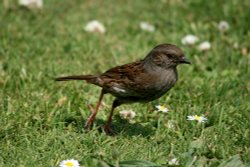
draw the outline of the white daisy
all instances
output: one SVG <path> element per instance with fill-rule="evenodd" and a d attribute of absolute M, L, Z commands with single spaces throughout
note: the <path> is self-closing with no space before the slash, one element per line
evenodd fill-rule
<path fill-rule="evenodd" d="M 168 164 L 172 166 L 177 165 L 179 165 L 179 162 L 177 158 L 173 158 L 169 160 L 168 163 Z"/>
<path fill-rule="evenodd" d="M 152 32 L 156 31 L 155 30 L 155 29 L 154 25 L 150 24 L 147 22 L 141 22 L 140 24 L 140 28 L 145 31 Z"/>
<path fill-rule="evenodd" d="M 43 0 L 19 0 L 19 5 L 28 7 L 33 8 L 42 8 L 43 6 Z"/>
<path fill-rule="evenodd" d="M 181 41 L 183 45 L 193 45 L 197 42 L 198 42 L 199 39 L 197 39 L 199 38 L 193 35 L 189 34 L 190 35 L 186 35 L 184 38 L 183 37 Z"/>
<path fill-rule="evenodd" d="M 202 51 L 206 51 L 211 49 L 211 45 L 210 42 L 206 41 L 205 41 L 201 43 L 200 44 L 198 47 L 199 50 Z"/>
<path fill-rule="evenodd" d="M 207 121 L 207 120 L 208 119 L 203 116 L 193 115 L 195 116 L 187 116 L 187 120 L 193 121 L 194 120 L 200 122 L 198 123 L 203 123 Z"/>
<path fill-rule="evenodd" d="M 130 110 L 124 110 L 119 112 L 121 118 L 129 120 L 132 120 L 136 115 L 136 113 L 134 111 Z"/>
<path fill-rule="evenodd" d="M 161 105 L 156 105 L 155 107 L 157 108 L 159 112 L 162 112 L 167 113 L 169 111 L 165 106 Z"/>
<path fill-rule="evenodd" d="M 229 30 L 230 28 L 229 23 L 226 21 L 220 21 L 217 27 L 218 27 L 218 28 L 221 32 L 225 32 Z"/>
<path fill-rule="evenodd" d="M 80 167 L 80 165 L 78 161 L 73 159 L 69 159 L 71 160 L 64 160 L 60 163 L 60 167 Z"/>
<path fill-rule="evenodd" d="M 100 22 L 96 20 L 91 20 L 93 21 L 88 22 L 86 26 L 84 27 L 85 31 L 90 32 L 98 33 L 102 33 L 102 34 L 106 32 L 106 30 L 103 24 Z"/>
<path fill-rule="evenodd" d="M 170 119 L 167 123 L 167 127 L 170 129 L 175 129 L 175 122 L 171 120 Z"/>

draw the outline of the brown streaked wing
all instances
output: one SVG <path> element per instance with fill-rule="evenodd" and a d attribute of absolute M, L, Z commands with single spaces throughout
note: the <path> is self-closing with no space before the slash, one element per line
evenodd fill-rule
<path fill-rule="evenodd" d="M 138 86 L 141 84 L 139 80 L 140 76 L 145 73 L 142 63 L 142 61 L 137 61 L 132 63 L 131 63 L 120 66 L 115 67 L 110 69 L 104 73 L 99 76 L 99 77 L 102 82 L 102 86 L 106 91 L 111 93 L 115 93 L 116 92 L 112 92 L 112 87 L 118 87 L 127 91 L 126 94 L 129 95 L 137 95 L 136 91 L 133 90 L 138 90 Z"/>
<path fill-rule="evenodd" d="M 108 70 L 104 73 L 100 75 L 100 78 L 102 79 L 106 78 L 104 79 L 126 79 L 133 80 L 135 75 L 142 72 L 140 71 L 143 70 L 142 63 L 142 61 L 137 61 L 132 63 L 131 63 L 115 67 Z"/>

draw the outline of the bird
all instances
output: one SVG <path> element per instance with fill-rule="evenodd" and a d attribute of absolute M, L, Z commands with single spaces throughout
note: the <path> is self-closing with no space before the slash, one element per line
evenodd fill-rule
<path fill-rule="evenodd" d="M 109 94 L 113 95 L 115 98 L 113 101 L 110 113 L 107 121 L 104 127 L 104 131 L 108 134 L 114 134 L 114 133 L 110 126 L 112 121 L 112 118 L 115 108 L 123 104 L 136 103 L 146 103 L 158 99 L 170 90 L 174 86 L 178 79 L 177 66 L 180 64 L 192 64 L 185 56 L 183 52 L 180 48 L 175 45 L 171 44 L 159 44 L 152 49 L 146 56 L 145 58 L 134 62 L 114 67 L 101 74 L 89 75 L 78 75 L 66 76 L 55 78 L 56 81 L 83 80 L 90 84 L 92 84 L 101 87 L 101 92 L 96 107 L 94 108 L 90 105 L 88 106 L 91 111 L 91 113 L 87 120 L 85 125 L 85 129 L 89 129 L 94 121 L 104 95 Z"/>

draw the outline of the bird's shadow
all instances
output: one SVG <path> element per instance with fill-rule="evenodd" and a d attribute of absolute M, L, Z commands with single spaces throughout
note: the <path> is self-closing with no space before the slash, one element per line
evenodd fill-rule
<path fill-rule="evenodd" d="M 131 123 L 127 120 L 122 119 L 118 116 L 114 116 L 114 117 L 113 121 L 111 125 L 111 129 L 114 130 L 115 134 L 115 135 L 132 136 L 141 136 L 146 137 L 154 135 L 155 132 L 154 131 L 152 126 L 148 125 L 143 125 L 143 124 L 138 122 L 132 123 Z M 96 126 L 98 127 L 102 127 L 105 125 L 106 121 L 101 119 L 96 119 L 95 122 Z M 101 129 L 103 128 L 99 128 Z M 102 131 L 104 130 L 100 130 Z"/>
<path fill-rule="evenodd" d="M 154 126 L 150 125 L 152 124 L 147 124 L 140 122 L 131 123 L 127 120 L 122 119 L 118 116 L 116 115 L 113 120 L 111 124 L 111 129 L 114 131 L 115 135 L 132 136 L 140 136 L 147 137 L 151 136 L 155 134 Z M 86 120 L 82 118 L 78 119 L 70 117 L 64 120 L 65 124 L 65 126 L 72 124 L 79 130 L 76 131 L 80 132 L 83 132 L 84 127 Z M 105 133 L 103 130 L 104 124 L 105 126 L 106 120 L 104 119 L 97 119 L 99 118 L 95 119 L 94 126 L 91 127 L 91 130 L 97 130 L 101 133 Z M 85 129 L 84 132 L 87 132 Z"/>
<path fill-rule="evenodd" d="M 153 126 L 150 126 L 148 123 L 147 125 L 139 122 L 131 123 L 127 120 L 122 119 L 118 116 L 114 116 L 113 123 L 112 121 L 111 128 L 115 134 L 115 136 L 119 135 L 126 136 L 141 136 L 146 137 L 154 135 L 155 131 L 153 130 Z M 77 129 L 78 132 L 83 132 L 84 126 L 84 125 L 86 121 L 85 119 L 78 120 L 71 118 L 70 120 L 69 118 L 63 121 L 67 124 L 65 125 L 72 124 L 72 122 Z M 91 130 L 97 130 L 101 133 L 105 133 L 103 130 L 103 128 L 106 122 L 106 120 L 100 119 L 96 119 L 92 128 L 91 126 Z M 87 132 L 85 129 L 84 132 Z"/>
<path fill-rule="evenodd" d="M 113 121 L 111 125 L 111 129 L 115 132 L 115 135 L 132 136 L 141 136 L 146 137 L 154 135 L 155 131 L 154 133 L 153 127 L 147 124 L 148 125 L 143 125 L 143 124 L 138 122 L 132 123 L 131 123 L 127 120 L 121 119 L 119 116 L 115 115 Z M 105 125 L 106 121 L 106 120 L 101 119 L 97 119 L 96 118 L 95 123 L 97 127 L 102 127 Z"/>

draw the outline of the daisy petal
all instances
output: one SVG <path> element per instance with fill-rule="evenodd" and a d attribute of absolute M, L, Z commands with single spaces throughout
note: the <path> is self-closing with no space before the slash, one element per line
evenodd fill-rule
<path fill-rule="evenodd" d="M 121 118 L 129 120 L 132 120 L 136 115 L 136 113 L 134 111 L 130 110 L 124 110 L 119 112 Z"/>
<path fill-rule="evenodd" d="M 95 20 L 88 22 L 86 26 L 84 27 L 85 31 L 90 32 L 96 33 L 100 33 L 102 34 L 106 32 L 106 30 L 103 24 L 100 22 L 96 20 Z"/>
<path fill-rule="evenodd" d="M 63 160 L 60 164 L 59 166 L 62 167 L 80 167 L 80 165 L 78 161 L 73 159 L 69 159 L 71 160 Z"/>
<path fill-rule="evenodd" d="M 183 45 L 191 45 L 189 46 L 196 44 L 194 43 L 198 42 L 199 39 L 197 39 L 199 38 L 191 34 L 186 35 L 185 37 L 183 37 L 181 41 Z"/>
<path fill-rule="evenodd" d="M 169 111 L 165 106 L 161 105 L 156 105 L 155 107 L 157 108 L 159 112 L 162 112 L 167 113 Z"/>
<path fill-rule="evenodd" d="M 187 116 L 187 120 L 192 121 L 196 121 L 200 123 L 203 123 L 207 121 L 207 118 L 203 116 L 194 115 L 192 116 Z"/>
<path fill-rule="evenodd" d="M 146 22 L 141 22 L 140 24 L 140 28 L 145 31 L 152 32 L 156 31 L 155 30 L 155 27 L 152 25 Z"/>

